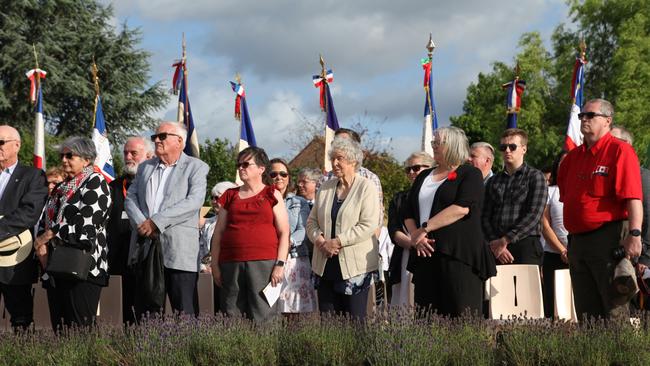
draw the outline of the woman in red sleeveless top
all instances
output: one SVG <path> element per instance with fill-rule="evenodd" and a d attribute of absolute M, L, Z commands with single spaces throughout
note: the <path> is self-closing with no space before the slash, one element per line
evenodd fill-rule
<path fill-rule="evenodd" d="M 220 308 L 228 315 L 242 315 L 257 321 L 266 321 L 278 314 L 277 303 L 270 306 L 261 291 L 271 282 L 272 286 L 281 286 L 284 273 L 283 267 L 287 257 L 289 245 L 289 228 L 287 211 L 281 194 L 270 184 L 266 175 L 270 161 L 262 148 L 248 147 L 239 153 L 237 166 L 239 175 L 243 183 L 241 187 L 229 189 L 219 199 L 221 208 L 212 239 L 211 251 L 212 261 L 212 273 L 215 283 L 221 287 Z"/>

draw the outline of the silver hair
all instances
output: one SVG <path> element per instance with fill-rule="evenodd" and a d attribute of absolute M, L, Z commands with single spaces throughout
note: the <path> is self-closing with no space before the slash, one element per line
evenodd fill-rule
<path fill-rule="evenodd" d="M 232 188 L 236 188 L 238 186 L 234 183 L 229 181 L 223 181 L 218 183 L 212 188 L 211 193 L 212 196 L 220 196 L 227 190 Z"/>
<path fill-rule="evenodd" d="M 306 167 L 308 168 L 303 168 L 299 171 L 298 176 L 299 177 L 304 177 L 312 181 L 318 182 L 322 176 L 322 173 L 319 169 L 311 168 Z"/>
<path fill-rule="evenodd" d="M 592 99 L 587 102 L 586 104 L 597 103 L 599 103 L 599 109 L 600 113 L 604 115 L 609 117 L 613 117 L 614 115 L 614 108 L 610 101 L 600 98 L 595 98 L 597 99 Z"/>
<path fill-rule="evenodd" d="M 59 145 L 59 152 L 62 153 L 66 149 L 74 154 L 86 159 L 92 162 L 94 162 L 97 156 L 97 151 L 94 142 L 88 137 L 73 136 L 68 138 Z"/>
<path fill-rule="evenodd" d="M 161 121 L 158 126 L 158 128 L 159 128 L 164 125 L 170 125 L 174 127 L 176 131 L 177 134 L 182 138 L 183 142 L 187 142 L 187 134 L 188 132 L 186 127 L 182 124 L 177 122 L 171 121 Z"/>
<path fill-rule="evenodd" d="M 495 150 L 493 146 L 487 142 L 479 141 L 481 142 L 476 142 L 471 145 L 470 147 L 470 151 L 475 149 L 478 148 L 483 148 L 487 150 L 492 160 L 494 160 L 494 152 Z"/>
<path fill-rule="evenodd" d="M 434 165 L 434 160 L 432 156 L 428 153 L 424 151 L 420 151 L 418 152 L 414 152 L 405 160 L 404 165 L 406 166 L 408 165 L 410 161 L 418 159 L 422 161 L 423 164 L 430 166 L 430 167 Z"/>
<path fill-rule="evenodd" d="M 125 145 L 130 140 L 140 140 L 142 143 L 144 147 L 144 152 L 147 153 L 153 153 L 154 149 L 154 145 L 149 139 L 142 136 L 128 136 L 126 140 Z"/>
<path fill-rule="evenodd" d="M 351 139 L 336 137 L 333 141 L 330 148 L 328 156 L 331 160 L 337 152 L 342 153 L 346 160 L 351 163 L 355 164 L 355 171 L 357 171 L 361 168 L 363 161 L 363 153 L 360 144 L 355 141 Z"/>

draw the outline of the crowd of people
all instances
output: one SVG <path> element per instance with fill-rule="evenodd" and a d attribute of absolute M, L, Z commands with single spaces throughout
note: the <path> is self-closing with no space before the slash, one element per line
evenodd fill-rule
<path fill-rule="evenodd" d="M 412 187 L 389 198 L 386 229 L 380 178 L 364 166 L 360 135 L 349 129 L 338 130 L 328 152 L 333 170 L 324 175 L 319 169 L 304 167 L 293 180 L 288 164 L 280 158 L 270 159 L 261 147 L 249 147 L 238 153 L 236 165 L 241 185 L 221 181 L 207 191 L 208 164 L 183 153 L 188 131 L 176 122 L 161 122 L 150 142 L 140 136 L 129 137 L 124 145 L 124 174 L 110 183 L 92 167 L 97 154 L 93 142 L 87 137 L 69 137 L 58 147 L 62 164 L 45 172 L 24 165 L 16 159 L 22 142 L 17 129 L 0 125 L 0 290 L 14 329 L 28 329 L 33 320 L 32 286 L 38 279 L 46 289 L 53 328 L 93 325 L 102 287 L 107 286 L 110 275 L 122 275 L 124 321 L 136 323 L 145 315 L 164 312 L 166 298 L 175 312 L 198 316 L 198 274 L 210 273 L 214 281 L 215 311 L 265 322 L 282 314 L 290 319 L 302 313 L 341 313 L 358 320 L 368 317 L 368 304 L 417 307 L 419 317 L 433 312 L 453 317 L 484 313 L 484 281 L 497 274 L 497 265 L 526 264 L 540 266 L 543 280 L 545 315 L 553 316 L 553 276 L 556 269 L 570 268 L 577 315 L 608 318 L 628 315 L 630 295 L 622 303 L 611 290 L 615 271 L 626 259 L 642 277 L 650 263 L 647 226 L 650 172 L 640 167 L 629 132 L 613 124 L 614 107 L 606 100 L 597 99 L 587 102 L 579 115 L 585 143 L 559 155 L 545 173 L 525 163 L 529 137 L 523 129 L 505 129 L 497 146 L 504 168 L 494 173 L 495 149 L 488 141 L 470 144 L 463 130 L 455 127 L 438 128 L 432 139 L 433 156 L 423 151 L 411 153 L 403 167 Z M 209 192 L 212 212 L 206 217 L 201 209 Z M 276 302 L 267 290 L 280 288 Z"/>

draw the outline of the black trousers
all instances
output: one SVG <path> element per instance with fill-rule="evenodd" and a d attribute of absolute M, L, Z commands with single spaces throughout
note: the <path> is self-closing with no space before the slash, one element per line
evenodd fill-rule
<path fill-rule="evenodd" d="M 134 324 L 136 321 L 135 298 L 136 296 L 136 281 L 135 274 L 131 272 L 126 272 L 121 274 L 122 278 L 122 298 L 123 318 L 123 322 L 127 324 Z"/>
<path fill-rule="evenodd" d="M 543 261 L 543 248 L 539 239 L 539 236 L 528 236 L 516 242 L 510 243 L 507 248 L 513 256 L 514 260 L 513 264 L 532 264 L 541 266 Z"/>
<path fill-rule="evenodd" d="M 432 257 L 419 261 L 414 274 L 414 299 L 416 304 L 420 309 L 421 315 L 426 316 L 430 311 L 434 311 L 441 315 L 456 317 L 461 316 L 467 311 L 474 315 L 481 315 L 484 288 L 482 280 L 474 272 L 470 266 L 451 257 L 435 251 Z"/>
<path fill-rule="evenodd" d="M 165 268 L 164 272 L 165 278 L 165 289 L 170 302 L 171 307 L 174 312 L 179 312 L 196 316 L 199 314 L 197 280 L 198 282 L 198 272 L 192 272 L 173 269 Z"/>
<path fill-rule="evenodd" d="M 367 314 L 367 310 L 369 291 L 369 287 L 354 295 L 345 295 L 334 291 L 334 281 L 328 280 L 321 278 L 317 291 L 318 297 L 319 309 L 321 313 L 348 314 L 354 319 L 360 320 L 365 318 Z"/>
<path fill-rule="evenodd" d="M 14 329 L 19 328 L 27 329 L 33 321 L 33 303 L 32 286 L 31 284 L 19 285 L 0 284 L 0 296 L 4 298 L 5 306 L 10 315 L 11 324 Z"/>
<path fill-rule="evenodd" d="M 569 268 L 568 264 L 563 262 L 560 254 L 551 252 L 544 252 L 542 269 L 543 283 L 543 293 L 544 311 L 547 318 L 554 318 L 554 309 L 555 271 L 557 270 Z"/>
<path fill-rule="evenodd" d="M 101 292 L 101 286 L 87 281 L 56 279 L 54 287 L 51 286 L 47 288 L 47 294 L 52 326 L 56 332 L 62 325 L 68 327 L 73 325 L 80 326 L 89 326 L 94 325 Z"/>
<path fill-rule="evenodd" d="M 620 241 L 623 236 L 624 226 L 622 221 L 608 222 L 595 230 L 584 233 L 569 235 L 569 241 L 568 252 L 571 278 L 577 316 L 582 320 L 584 316 L 606 318 L 618 321 L 629 321 L 629 308 L 627 304 L 617 306 L 612 303 L 609 291 L 615 268 L 617 263 L 612 256 L 612 251 L 620 246 Z"/>

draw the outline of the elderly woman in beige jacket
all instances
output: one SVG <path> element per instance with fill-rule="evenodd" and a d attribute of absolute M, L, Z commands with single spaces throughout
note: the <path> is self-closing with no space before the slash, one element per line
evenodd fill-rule
<path fill-rule="evenodd" d="M 348 314 L 357 319 L 365 318 L 370 285 L 378 274 L 378 243 L 374 233 L 379 224 L 378 194 L 373 182 L 356 174 L 362 164 L 363 154 L 359 144 L 349 139 L 335 138 L 329 152 L 335 178 L 323 183 L 315 198 L 314 205 L 307 222 L 307 234 L 315 248 L 312 263 L 312 269 L 316 277 L 320 313 L 331 312 Z"/>

